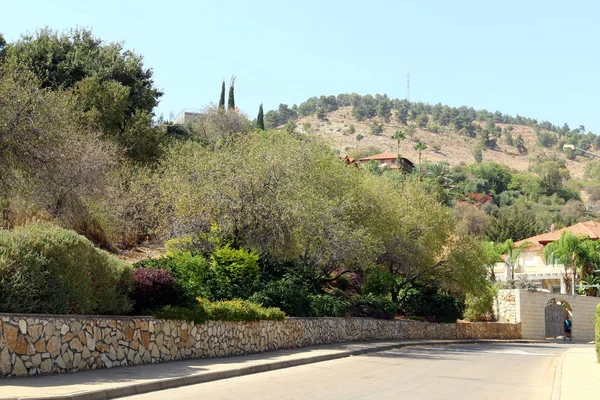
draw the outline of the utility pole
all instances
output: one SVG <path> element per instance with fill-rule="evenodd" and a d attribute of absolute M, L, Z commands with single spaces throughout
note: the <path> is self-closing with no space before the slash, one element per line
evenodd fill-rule
<path fill-rule="evenodd" d="M 408 72 L 406 76 L 407 81 L 406 86 L 406 97 L 407 101 L 410 101 L 410 73 Z"/>

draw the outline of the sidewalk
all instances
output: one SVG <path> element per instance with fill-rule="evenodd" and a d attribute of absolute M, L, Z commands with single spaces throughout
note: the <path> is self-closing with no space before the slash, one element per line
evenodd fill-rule
<path fill-rule="evenodd" d="M 560 400 L 570 400 L 575 399 L 579 400 L 590 399 L 600 399 L 600 363 L 597 362 L 594 345 L 588 345 L 585 347 L 576 347 L 567 351 L 562 362 Z"/>
<path fill-rule="evenodd" d="M 45 400 L 54 399 L 70 399 L 85 400 L 106 399 L 216 380 L 345 357 L 407 346 L 437 345 L 477 343 L 540 343 L 540 341 L 515 340 L 416 340 L 414 341 L 393 341 L 344 343 L 262 353 L 250 355 L 219 358 L 184 360 L 166 363 L 89 371 L 68 374 L 39 376 L 24 378 L 11 378 L 0 380 L 0 400 L 29 399 Z M 577 396 L 579 400 L 587 398 L 596 390 L 600 390 L 600 386 L 591 384 L 600 378 L 600 365 L 595 363 L 593 346 L 590 353 L 587 348 L 573 348 L 565 354 L 561 389 L 565 396 L 560 399 L 569 399 Z"/>

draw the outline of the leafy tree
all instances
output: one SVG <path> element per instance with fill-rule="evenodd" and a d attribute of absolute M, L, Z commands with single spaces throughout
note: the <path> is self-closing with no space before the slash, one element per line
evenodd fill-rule
<path fill-rule="evenodd" d="M 377 114 L 383 121 L 388 122 L 389 122 L 391 114 L 391 103 L 389 100 L 385 99 L 380 101 L 377 104 L 376 111 L 377 109 Z"/>
<path fill-rule="evenodd" d="M 223 79 L 221 90 L 220 99 L 218 104 L 218 108 L 221 110 L 224 110 L 225 108 L 225 82 Z"/>
<path fill-rule="evenodd" d="M 399 123 L 404 124 L 402 125 L 407 125 L 408 121 L 408 117 L 409 111 L 407 107 L 406 106 L 402 106 L 397 109 L 396 113 L 396 117 Z"/>
<path fill-rule="evenodd" d="M 486 231 L 486 236 L 492 241 L 499 243 L 504 242 L 509 239 L 517 241 L 534 236 L 544 231 L 544 228 L 539 225 L 536 218 L 536 214 L 520 203 L 499 209 L 496 216 L 491 219 L 489 228 Z"/>
<path fill-rule="evenodd" d="M 327 118 L 327 114 L 324 108 L 318 108 L 316 112 L 316 115 L 319 120 L 326 120 Z"/>
<path fill-rule="evenodd" d="M 472 154 L 474 158 L 477 163 L 481 163 L 483 161 L 483 157 L 482 150 L 483 152 L 483 147 L 481 144 L 477 144 L 473 146 L 472 150 Z"/>
<path fill-rule="evenodd" d="M 492 162 L 486 163 L 474 164 L 466 168 L 478 178 L 486 181 L 487 191 L 485 192 L 493 195 L 497 195 L 507 190 L 513 176 L 507 168 L 499 164 Z"/>
<path fill-rule="evenodd" d="M 257 128 L 261 130 L 265 130 L 264 116 L 263 111 L 263 104 L 261 103 L 259 107 L 259 110 L 257 118 Z"/>
<path fill-rule="evenodd" d="M 397 140 L 397 154 L 399 158 L 400 156 L 399 148 L 400 146 L 400 141 L 405 139 L 405 135 L 403 131 L 399 130 L 396 130 L 394 134 L 391 138 Z"/>
<path fill-rule="evenodd" d="M 234 89 L 235 77 L 232 77 L 230 83 L 228 99 L 228 110 L 235 110 L 235 106 Z"/>
<path fill-rule="evenodd" d="M 384 129 L 382 124 L 375 122 L 373 122 L 370 127 L 371 131 L 372 134 L 376 135 L 380 135 L 383 131 Z"/>
<path fill-rule="evenodd" d="M 61 89 L 70 88 L 86 77 L 95 76 L 102 82 L 113 80 L 130 89 L 127 116 L 131 115 L 137 110 L 152 112 L 162 94 L 154 85 L 152 77 L 152 70 L 143 68 L 142 57 L 128 50 L 124 50 L 121 43 L 113 43 L 105 44 L 101 39 L 95 38 L 89 29 L 74 29 L 61 34 L 44 27 L 33 35 L 24 35 L 19 41 L 8 44 L 3 64 L 7 69 L 17 71 L 31 71 L 39 80 L 43 88 Z"/>
<path fill-rule="evenodd" d="M 426 127 L 428 122 L 429 122 L 429 117 L 425 114 L 419 114 L 416 119 L 416 123 L 419 128 L 424 128 Z"/>
<path fill-rule="evenodd" d="M 528 152 L 527 148 L 526 148 L 524 140 L 521 134 L 520 133 L 517 137 L 515 144 L 515 146 L 520 154 L 523 154 Z"/>
<path fill-rule="evenodd" d="M 506 129 L 504 133 L 505 134 L 505 138 L 506 142 L 509 146 L 513 146 L 514 144 L 513 138 L 511 132 L 511 130 Z"/>
<path fill-rule="evenodd" d="M 143 118 L 151 124 L 153 110 L 162 94 L 153 84 L 152 70 L 144 68 L 141 56 L 123 48 L 121 43 L 105 44 L 102 40 L 95 38 L 90 30 L 82 29 L 74 29 L 61 34 L 45 28 L 32 35 L 23 36 L 19 41 L 7 45 L 4 58 L 0 61 L 6 72 L 18 74 L 34 74 L 42 88 L 57 91 L 73 88 L 79 98 L 79 105 L 96 129 L 115 141 L 123 148 L 128 149 L 132 142 L 136 142 L 137 138 L 129 135 L 140 132 L 146 135 L 138 139 L 145 143 L 140 147 L 157 148 L 162 145 L 162 141 L 152 143 L 152 146 L 147 146 L 148 137 L 157 138 L 159 133 L 139 129 L 139 119 Z M 136 161 L 148 160 L 153 157 L 145 155 Z M 126 151 L 130 155 L 139 153 L 135 151 Z M 148 117 L 140 117 L 143 113 Z"/>

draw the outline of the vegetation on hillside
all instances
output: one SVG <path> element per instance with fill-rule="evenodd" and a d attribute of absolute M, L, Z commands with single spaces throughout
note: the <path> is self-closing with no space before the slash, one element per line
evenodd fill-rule
<path fill-rule="evenodd" d="M 533 156 L 529 172 L 516 172 L 495 162 L 453 166 L 420 160 L 413 173 L 373 164 L 360 169 L 341 161 L 323 139 L 299 131 L 296 116 L 313 114 L 322 120 L 338 107 L 351 104 L 356 120 L 372 119 L 372 133 L 379 136 L 383 125 L 395 117 L 402 126 L 390 141 L 400 154 L 402 140 L 412 139 L 418 129 L 454 129 L 468 136 L 480 135 L 480 147 L 493 148 L 499 135 L 511 133 L 494 125 L 497 120 L 535 124 L 532 120 L 474 111 L 354 95 L 314 98 L 292 109 L 282 104 L 276 112 L 261 112 L 254 123 L 235 108 L 233 78 L 226 108 L 224 82 L 218 106 L 210 106 L 186 126 L 154 121 L 153 110 L 161 96 L 140 57 L 116 44 L 107 44 L 83 29 L 60 34 L 47 29 L 2 47 L 0 61 L 0 221 L 9 250 L 0 254 L 0 310 L 59 312 L 155 312 L 163 316 L 204 320 L 209 317 L 239 320 L 283 318 L 273 306 L 292 316 L 364 316 L 390 318 L 400 315 L 452 322 L 465 311 L 468 318 L 481 318 L 494 292 L 488 267 L 499 259 L 493 243 L 516 240 L 591 217 L 576 189 L 586 188 L 589 196 L 600 196 L 600 188 L 591 181 L 572 183 L 564 159 L 550 156 Z M 74 255 L 101 260 L 80 270 L 106 274 L 110 281 L 95 281 L 108 296 L 84 300 L 79 309 L 72 297 L 85 296 L 93 285 L 82 285 L 83 294 L 68 286 L 57 306 L 39 307 L 34 299 L 7 301 L 24 295 L 23 286 L 41 299 L 51 296 L 45 280 L 72 273 Z M 79 232 L 96 245 L 115 253 L 148 240 L 166 243 L 168 253 L 161 259 L 144 261 L 128 269 L 75 233 L 55 226 Z M 561 140 L 583 140 L 589 136 L 545 124 L 541 132 L 559 133 Z M 429 146 L 415 137 L 415 151 L 425 152 Z M 586 170 L 587 178 L 598 179 L 595 163 Z M 39 277 L 24 286 L 21 273 Z M 68 253 L 74 242 L 84 250 Z M 120 308 L 113 305 L 116 298 L 124 299 Z M 283 130 L 271 129 L 285 123 Z"/>

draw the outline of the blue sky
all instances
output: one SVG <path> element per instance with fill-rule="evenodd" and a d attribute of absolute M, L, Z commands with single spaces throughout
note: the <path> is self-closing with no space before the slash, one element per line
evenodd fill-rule
<path fill-rule="evenodd" d="M 59 30 L 79 26 L 92 28 L 95 34 L 107 41 L 125 41 L 125 47 L 143 55 L 146 67 L 153 68 L 156 86 L 166 92 L 157 111 L 167 117 L 185 107 L 200 108 L 218 100 L 221 80 L 236 76 L 236 104 L 253 119 L 262 101 L 266 109 L 276 108 L 279 103 L 298 104 L 311 96 L 356 92 L 360 94 L 386 93 L 392 97 L 404 98 L 406 94 L 406 73 L 411 75 L 410 100 L 459 106 L 463 105 L 531 117 L 562 125 L 565 121 L 573 128 L 581 125 L 600 134 L 597 94 L 600 90 L 598 45 L 600 41 L 600 3 L 593 1 L 414 1 L 265 1 L 101 1 L 0 1 L 0 30 L 8 41 L 17 40 L 21 34 L 46 26 Z"/>

